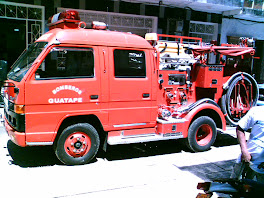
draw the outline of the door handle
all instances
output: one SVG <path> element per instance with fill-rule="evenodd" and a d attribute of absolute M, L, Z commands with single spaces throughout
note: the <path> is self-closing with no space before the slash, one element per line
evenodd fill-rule
<path fill-rule="evenodd" d="M 144 93 L 142 94 L 143 98 L 147 98 L 151 95 L 148 93 Z"/>
<path fill-rule="evenodd" d="M 100 97 L 97 95 L 92 95 L 91 94 L 90 99 L 98 99 Z"/>

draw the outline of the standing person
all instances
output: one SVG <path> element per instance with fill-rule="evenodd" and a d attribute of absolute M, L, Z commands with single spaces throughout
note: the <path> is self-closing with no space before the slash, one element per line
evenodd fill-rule
<path fill-rule="evenodd" d="M 256 175 L 257 180 L 264 183 L 264 106 L 256 106 L 249 110 L 247 114 L 239 121 L 236 130 L 237 136 L 240 146 L 241 150 L 241 154 L 238 159 L 238 164 L 235 165 L 234 170 L 244 164 L 247 166 L 248 163 L 249 167 L 248 169 L 247 176 L 252 179 Z M 249 130 L 251 128 L 250 136 L 248 140 L 246 140 L 245 131 Z M 235 177 L 232 174 L 231 177 Z"/>

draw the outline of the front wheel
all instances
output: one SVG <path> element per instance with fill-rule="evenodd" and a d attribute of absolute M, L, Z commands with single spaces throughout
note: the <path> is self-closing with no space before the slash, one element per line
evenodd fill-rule
<path fill-rule="evenodd" d="M 209 150 L 211 146 L 214 142 L 216 138 L 217 133 L 216 126 L 215 122 L 210 117 L 206 116 L 202 116 L 193 121 L 189 128 L 188 132 L 188 136 L 186 140 L 186 143 L 189 148 L 193 151 L 195 152 L 199 152 Z"/>
<path fill-rule="evenodd" d="M 55 148 L 55 153 L 59 160 L 63 163 L 69 165 L 79 165 L 88 163 L 94 158 L 97 153 L 99 148 L 100 142 L 99 136 L 95 128 L 91 125 L 87 123 L 78 123 L 80 124 L 75 124 L 68 127 L 64 129 L 62 133 L 59 137 Z"/>

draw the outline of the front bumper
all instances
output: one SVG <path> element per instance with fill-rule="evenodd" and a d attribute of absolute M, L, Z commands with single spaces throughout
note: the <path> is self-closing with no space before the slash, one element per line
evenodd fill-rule
<path fill-rule="evenodd" d="M 5 118 L 4 122 L 5 128 L 12 142 L 13 142 L 19 146 L 24 147 L 26 146 L 26 134 L 23 132 L 19 132 L 14 130 L 9 124 Z"/>

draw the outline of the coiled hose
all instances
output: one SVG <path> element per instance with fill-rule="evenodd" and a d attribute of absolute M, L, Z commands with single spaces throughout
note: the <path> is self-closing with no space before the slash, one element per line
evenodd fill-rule
<path fill-rule="evenodd" d="M 235 126 L 237 125 L 239 120 L 245 115 L 250 108 L 256 105 L 259 96 L 259 92 L 257 83 L 253 77 L 247 73 L 243 72 L 239 72 L 233 75 L 232 75 L 228 81 L 224 86 L 224 92 L 221 99 L 221 108 L 226 118 L 227 123 L 231 125 L 231 126 Z"/>

